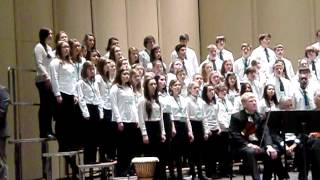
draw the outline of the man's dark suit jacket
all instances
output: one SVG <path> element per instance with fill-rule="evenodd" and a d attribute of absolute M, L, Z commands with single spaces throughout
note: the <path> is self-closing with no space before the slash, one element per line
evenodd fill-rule
<path fill-rule="evenodd" d="M 246 124 L 248 121 L 248 117 L 249 115 L 244 111 L 246 110 L 241 110 L 241 111 L 234 114 L 231 117 L 229 130 L 232 138 L 232 147 L 237 149 L 245 147 L 249 143 L 250 143 L 241 133 L 245 128 Z M 268 145 L 272 145 L 272 141 L 270 135 L 269 130 L 267 126 L 265 126 L 265 121 L 259 113 L 255 113 L 251 116 L 256 126 L 256 135 L 259 140 L 260 143 L 263 136 L 262 144 L 261 142 L 262 149 L 263 148 Z"/>

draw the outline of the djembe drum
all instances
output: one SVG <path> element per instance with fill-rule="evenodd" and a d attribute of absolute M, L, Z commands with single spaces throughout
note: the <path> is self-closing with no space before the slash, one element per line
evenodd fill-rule
<path fill-rule="evenodd" d="M 136 157 L 132 159 L 132 164 L 133 164 L 137 175 L 139 180 L 149 180 L 153 179 L 157 162 L 159 162 L 159 159 L 156 157 Z"/>

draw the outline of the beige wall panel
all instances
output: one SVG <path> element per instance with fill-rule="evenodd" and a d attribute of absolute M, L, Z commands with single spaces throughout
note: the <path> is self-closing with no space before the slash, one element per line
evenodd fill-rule
<path fill-rule="evenodd" d="M 81 41 L 83 40 L 85 33 L 92 33 L 91 16 L 91 10 L 90 1 L 88 0 L 54 0 L 53 2 L 54 8 L 53 6 L 54 14 L 54 25 L 55 33 L 56 33 L 61 30 L 66 31 L 70 38 L 75 38 Z"/>
<path fill-rule="evenodd" d="M 127 19 L 128 41 L 128 45 L 136 47 L 140 49 L 144 49 L 143 42 L 144 37 L 148 35 L 150 35 L 154 36 L 158 44 L 158 32 L 157 9 L 157 0 L 126 0 Z"/>
<path fill-rule="evenodd" d="M 11 0 L 3 0 L 2 2 L 1 0 L 0 13 L 0 20 L 1 24 L 0 33 L 0 39 L 8 39 L 13 40 L 14 38 L 14 14 L 13 1 Z M 3 52 L 2 50 L 1 52 Z"/>
<path fill-rule="evenodd" d="M 159 31 L 160 35 L 160 42 L 162 50 L 162 54 L 167 64 L 171 63 L 171 53 L 174 49 L 174 47 L 178 44 L 179 40 L 179 35 L 184 33 L 188 33 L 190 37 L 190 41 L 188 46 L 194 49 L 197 55 L 198 59 L 199 59 L 200 40 L 199 35 L 199 29 L 198 6 L 198 0 L 190 0 L 186 1 L 182 0 L 174 0 L 176 1 L 168 0 L 159 0 L 159 17 L 160 27 Z"/>
<path fill-rule="evenodd" d="M 202 0 L 199 2 L 200 8 L 200 22 L 201 44 L 201 52 L 202 60 L 206 58 L 207 52 L 206 46 L 211 43 L 215 43 L 215 39 L 217 35 L 223 35 L 227 38 L 226 49 L 232 51 L 235 59 L 240 56 L 240 47 L 241 43 L 245 42 L 252 43 L 252 22 L 253 24 L 252 15 L 252 7 L 251 0 L 243 0 L 239 1 L 227 0 L 223 1 L 217 0 Z"/>
<path fill-rule="evenodd" d="M 257 3 L 257 21 L 258 27 L 257 29 L 258 33 L 269 32 L 272 36 L 272 46 L 278 43 L 283 43 L 286 48 L 286 56 L 292 60 L 294 66 L 296 67 L 298 58 L 303 57 L 305 47 L 309 44 L 314 40 L 313 31 L 314 33 L 314 14 L 312 4 L 313 6 L 312 0 L 307 0 L 303 1 L 297 0 L 284 0 L 280 1 L 276 0 L 268 0 L 270 1 L 259 0 Z"/>
<path fill-rule="evenodd" d="M 32 144 L 28 145 L 23 145 L 22 154 L 23 179 L 39 178 L 42 174 L 41 167 L 41 154 L 40 149 L 38 144 Z M 39 136 L 38 123 L 38 116 L 37 118 L 38 107 L 26 106 L 22 106 L 19 109 L 20 127 L 22 138 L 34 138 Z M 30 102 L 38 102 L 38 93 L 35 86 L 34 81 L 35 74 L 32 72 L 23 72 L 18 74 L 19 90 L 19 101 Z M 18 41 L 17 46 L 17 50 L 19 65 L 20 67 L 29 68 L 34 68 L 35 64 L 33 54 L 33 49 L 35 42 Z"/>
<path fill-rule="evenodd" d="M 95 33 L 97 40 L 97 48 L 100 50 L 101 54 L 105 54 L 105 49 L 107 45 L 107 40 L 111 37 L 116 37 L 120 40 L 120 45 L 126 56 L 127 48 L 128 44 L 127 37 L 127 28 L 126 11 L 125 0 L 93 0 L 93 24 Z"/>
<path fill-rule="evenodd" d="M 314 33 L 318 30 L 320 29 L 320 1 L 318 0 L 312 0 L 314 1 L 313 4 L 314 2 L 313 6 L 315 15 L 315 28 Z M 313 38 L 314 41 L 315 39 L 315 35 L 313 35 L 314 40 Z"/>
<path fill-rule="evenodd" d="M 50 0 L 16 0 L 15 3 L 15 19 L 17 41 L 23 40 L 21 41 L 38 41 L 38 33 L 40 28 L 45 26 L 46 27 L 52 28 L 52 1 Z"/>
<path fill-rule="evenodd" d="M 5 0 L 1 1 L 0 12 L 0 21 L 2 25 L 0 29 L 0 72 L 1 75 L 0 78 L 0 84 L 7 86 L 7 66 L 16 66 L 15 47 L 15 39 L 14 16 L 14 9 L 12 0 Z M 7 155 L 7 160 L 9 168 L 9 175 L 10 179 L 15 179 L 14 176 L 14 150 L 12 145 L 8 145 L 6 149 Z M 10 132 L 13 132 L 13 123 L 12 108 L 10 105 L 8 113 L 7 118 L 9 125 Z"/>

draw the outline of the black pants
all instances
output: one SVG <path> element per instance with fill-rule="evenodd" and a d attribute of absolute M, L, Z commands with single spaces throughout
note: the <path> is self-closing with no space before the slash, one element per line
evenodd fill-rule
<path fill-rule="evenodd" d="M 83 129 L 83 133 L 87 134 L 85 135 L 84 154 L 84 163 L 86 164 L 90 164 L 95 163 L 97 162 L 96 158 L 98 145 L 99 145 L 99 127 L 100 123 L 99 110 L 97 105 L 87 104 L 88 112 L 89 110 L 90 117 L 88 120 L 84 120 L 84 125 L 85 129 Z"/>
<path fill-rule="evenodd" d="M 112 120 L 112 112 L 113 111 L 104 109 L 104 117 L 102 121 L 100 121 L 99 126 L 100 131 L 99 140 L 99 151 L 100 161 L 102 162 L 111 161 L 115 159 L 116 157 L 116 138 L 114 137 L 117 137 L 117 124 L 118 123 L 110 121 Z"/>
<path fill-rule="evenodd" d="M 312 178 L 314 180 L 319 180 L 320 178 L 320 139 L 312 138 L 307 138 L 306 141 L 305 149 L 303 149 L 303 144 L 299 144 L 299 145 L 296 150 L 296 159 L 299 175 L 299 180 L 307 180 L 303 178 L 308 175 L 308 171 L 310 170 L 310 166 L 311 164 Z M 305 175 L 304 169 L 305 169 L 304 165 L 304 161 L 306 161 L 306 173 Z M 306 159 L 304 159 L 304 152 L 303 150 L 307 151 L 306 152 Z"/>
<path fill-rule="evenodd" d="M 164 160 L 166 165 L 168 165 L 170 177 L 171 176 L 173 179 L 174 175 L 174 159 L 172 149 L 172 121 L 169 113 L 163 113 L 163 118 L 166 135 L 166 142 L 165 140 L 164 145 L 163 152 L 164 156 L 163 160 Z"/>
<path fill-rule="evenodd" d="M 191 124 L 194 137 L 194 141 L 191 143 L 191 147 L 190 166 L 190 170 L 192 175 L 195 176 L 195 165 L 197 168 L 197 172 L 198 170 L 199 177 L 202 176 L 202 163 L 203 165 L 202 157 L 204 145 L 204 131 L 202 123 L 202 121 L 192 121 L 191 119 Z"/>
<path fill-rule="evenodd" d="M 144 155 L 146 156 L 153 157 L 157 157 L 159 158 L 159 162 L 157 165 L 155 173 L 154 179 L 165 179 L 166 177 L 164 158 L 163 150 L 164 144 L 160 141 L 162 140 L 161 133 L 161 128 L 160 121 L 147 121 L 149 122 L 145 122 L 147 132 L 149 140 L 149 144 L 144 144 Z"/>
<path fill-rule="evenodd" d="M 263 175 L 263 180 L 271 180 L 272 178 L 272 173 L 274 172 L 279 175 L 278 176 L 280 180 L 281 180 L 287 177 L 286 176 L 285 172 L 282 172 L 281 165 L 282 167 L 281 157 L 278 156 L 277 159 L 272 160 L 265 152 L 259 153 L 258 153 L 252 148 L 246 147 L 244 147 L 239 149 L 240 156 L 244 159 L 245 163 L 250 171 L 253 180 L 260 180 L 260 177 L 258 169 L 257 160 L 260 159 L 263 161 L 264 168 Z"/>
<path fill-rule="evenodd" d="M 50 82 L 37 82 L 36 85 L 37 88 L 39 93 L 40 102 L 40 106 L 38 114 L 39 126 L 40 133 L 40 137 L 43 138 L 47 137 L 48 134 L 52 134 L 52 121 L 54 113 L 55 102 L 55 98 L 53 94 Z"/>
<path fill-rule="evenodd" d="M 217 132 L 219 131 L 211 131 L 211 135 L 209 136 L 207 141 L 205 143 L 205 156 L 204 160 L 206 171 L 207 178 L 208 177 L 210 177 L 217 173 L 217 162 L 218 162 L 220 158 L 218 157 L 220 156 L 218 146 L 219 142 L 219 138 Z"/>
<path fill-rule="evenodd" d="M 79 133 L 80 128 L 79 125 L 81 121 L 78 119 L 77 110 L 79 106 L 74 104 L 74 97 L 75 96 L 62 93 L 61 94 L 62 99 L 63 99 L 61 104 L 57 104 L 57 115 L 55 128 L 57 140 L 58 140 L 59 147 L 59 151 L 69 151 L 78 150 L 79 148 Z"/>
<path fill-rule="evenodd" d="M 139 156 L 140 156 L 142 142 L 142 138 L 140 129 L 138 128 L 137 123 L 123 123 L 124 127 L 123 131 L 119 132 L 118 131 L 119 136 L 118 140 L 118 157 L 117 172 L 117 176 L 127 176 L 129 173 L 130 175 L 134 172 L 130 171 L 131 169 L 131 161 L 134 157 Z"/>
<path fill-rule="evenodd" d="M 74 97 L 75 96 L 62 93 L 61 94 L 62 99 L 63 99 L 61 104 L 57 104 L 56 109 L 57 109 L 56 120 L 55 130 L 60 152 L 69 151 L 74 151 L 79 150 L 79 141 L 80 143 L 79 136 L 79 131 L 81 126 L 81 122 L 78 114 L 79 106 L 74 104 Z M 77 174 L 78 170 L 76 163 L 75 157 L 65 157 L 67 163 L 71 166 L 73 173 L 73 175 Z"/>
<path fill-rule="evenodd" d="M 172 150 L 177 170 L 178 178 L 178 179 L 182 179 L 182 157 L 189 157 L 190 155 L 189 146 L 190 148 L 190 143 L 188 135 L 188 130 L 187 126 L 185 122 L 175 121 L 174 120 L 174 124 L 176 129 L 176 135 L 173 137 L 172 142 Z"/>

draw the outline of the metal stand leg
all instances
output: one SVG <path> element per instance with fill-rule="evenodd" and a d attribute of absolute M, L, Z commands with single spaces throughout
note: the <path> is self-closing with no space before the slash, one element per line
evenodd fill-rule
<path fill-rule="evenodd" d="M 22 154 L 21 150 L 22 152 L 21 148 L 21 144 L 17 143 L 19 144 L 15 144 L 15 176 L 16 180 L 22 180 L 22 159 L 21 154 Z"/>

